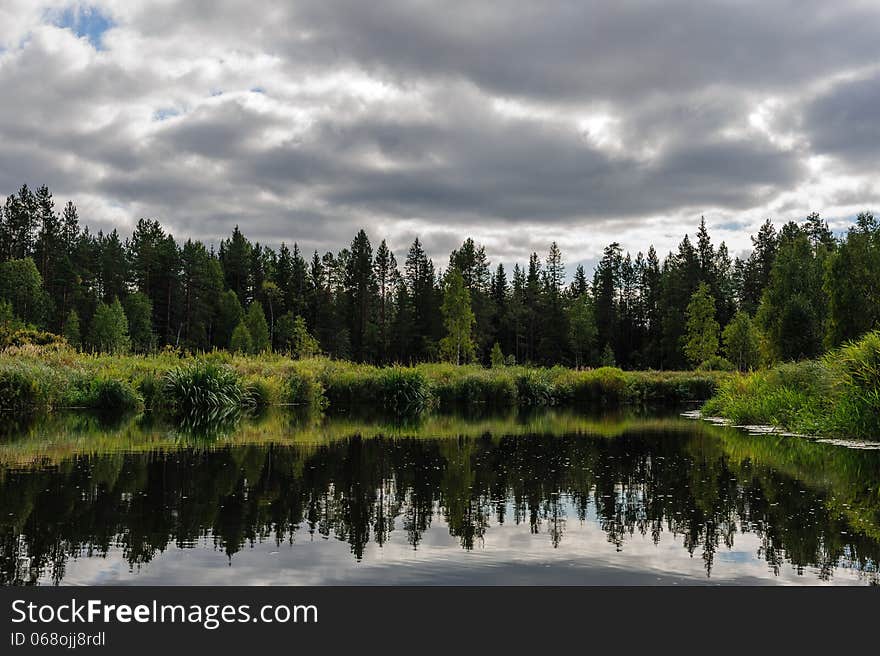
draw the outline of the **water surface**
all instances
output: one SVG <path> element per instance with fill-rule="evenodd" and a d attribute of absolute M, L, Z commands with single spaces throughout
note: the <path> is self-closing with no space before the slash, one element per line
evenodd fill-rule
<path fill-rule="evenodd" d="M 86 414 L 59 415 L 37 423 L 9 424 L 0 442 L 0 581 L 4 584 L 615 584 L 875 584 L 880 553 L 880 452 L 777 435 L 754 435 L 677 416 L 634 414 L 591 416 L 551 410 L 539 413 L 479 417 L 433 416 L 402 425 L 373 419 L 302 417 L 282 411 L 212 427 L 183 427 L 141 417 L 108 421 Z"/>

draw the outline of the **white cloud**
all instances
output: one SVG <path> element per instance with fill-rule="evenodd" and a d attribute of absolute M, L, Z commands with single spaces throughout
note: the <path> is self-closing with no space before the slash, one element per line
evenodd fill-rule
<path fill-rule="evenodd" d="M 129 225 L 141 215 L 159 218 L 180 237 L 217 238 L 239 222 L 251 237 L 270 243 L 297 241 L 307 249 L 339 249 L 363 225 L 375 240 L 385 237 L 400 254 L 417 233 L 440 264 L 451 246 L 468 234 L 483 242 L 496 260 L 521 261 L 558 239 L 569 263 L 593 260 L 612 239 L 635 251 L 653 242 L 662 255 L 704 216 L 716 237 L 737 253 L 749 247 L 748 231 L 770 216 L 782 222 L 818 209 L 840 226 L 880 197 L 880 185 L 864 165 L 879 148 L 864 100 L 872 98 L 880 49 L 878 7 L 859 2 L 811 6 L 784 3 L 757 11 L 744 5 L 665 3 L 662 8 L 559 3 L 536 14 L 465 3 L 452 13 L 445 4 L 395 5 L 378 14 L 361 3 L 315 1 L 251 3 L 118 0 L 83 2 L 9 0 L 0 7 L 0 83 L 11 100 L 0 104 L 0 195 L 22 184 L 49 184 L 58 199 L 78 202 L 83 220 L 98 226 Z M 110 29 L 96 36 L 82 16 L 103 18 Z"/>

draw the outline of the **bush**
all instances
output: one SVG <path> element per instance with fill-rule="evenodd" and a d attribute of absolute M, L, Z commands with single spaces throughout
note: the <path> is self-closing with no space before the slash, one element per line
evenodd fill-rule
<path fill-rule="evenodd" d="M 531 370 L 519 375 L 516 379 L 517 399 L 520 405 L 531 406 L 548 406 L 553 405 L 556 401 L 554 387 L 546 371 L 538 370 Z"/>
<path fill-rule="evenodd" d="M 323 408 L 326 404 L 327 400 L 324 394 L 324 389 L 321 383 L 315 379 L 311 373 L 307 372 L 294 372 L 287 378 L 287 387 L 286 402 L 291 404 L 307 406 L 314 409 Z"/>
<path fill-rule="evenodd" d="M 830 422 L 838 432 L 850 432 L 857 435 L 869 435 L 880 439 L 880 333 L 874 332 L 867 335 L 857 342 L 847 344 L 825 358 L 825 366 L 831 370 L 838 398 L 834 404 Z"/>
<path fill-rule="evenodd" d="M 697 371 L 720 371 L 731 372 L 736 370 L 737 368 L 732 362 L 722 356 L 714 355 L 701 363 L 697 368 Z"/>
<path fill-rule="evenodd" d="M 245 404 L 255 408 L 264 408 L 276 403 L 278 399 L 277 390 L 268 378 L 253 377 L 244 382 L 244 392 Z"/>
<path fill-rule="evenodd" d="M 380 370 L 379 383 L 379 391 L 381 407 L 385 410 L 399 416 L 418 414 L 429 407 L 431 395 L 427 381 L 422 373 L 416 370 L 399 367 L 392 367 Z"/>
<path fill-rule="evenodd" d="M 239 407 L 245 404 L 247 399 L 238 373 L 227 365 L 197 359 L 193 363 L 172 369 L 165 374 L 162 391 L 165 403 L 171 408 L 184 411 Z"/>
<path fill-rule="evenodd" d="M 152 409 L 160 407 L 162 403 L 162 380 L 153 372 L 148 372 L 141 375 L 135 384 L 135 388 L 140 395 L 146 408 Z"/>
<path fill-rule="evenodd" d="M 99 378 L 92 381 L 87 407 L 100 410 L 132 410 L 140 406 L 144 402 L 140 396 L 130 384 L 121 380 L 105 378 Z"/>
<path fill-rule="evenodd" d="M 48 404 L 48 389 L 42 384 L 40 372 L 34 367 L 12 364 L 0 367 L 0 408 L 7 410 L 25 410 Z"/>

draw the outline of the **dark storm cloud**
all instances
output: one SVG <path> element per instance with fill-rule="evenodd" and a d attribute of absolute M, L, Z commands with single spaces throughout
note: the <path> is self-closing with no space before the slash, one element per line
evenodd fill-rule
<path fill-rule="evenodd" d="M 405 79 L 427 75 L 465 77 L 484 88 L 503 94 L 554 99 L 593 98 L 639 99 L 650 93 L 687 92 L 713 85 L 730 85 L 755 90 L 794 85 L 860 61 L 876 61 L 880 55 L 877 28 L 880 9 L 876 4 L 793 0 L 781 2 L 693 2 L 680 0 L 659 2 L 587 2 L 575 0 L 501 4 L 484 2 L 414 3 L 401 0 L 377 4 L 351 0 L 298 2 L 291 24 L 309 29 L 307 38 L 289 40 L 290 51 L 298 56 L 324 57 L 337 61 L 350 60 Z"/>
<path fill-rule="evenodd" d="M 860 167 L 870 166 L 876 169 L 880 160 L 880 72 L 868 77 L 836 84 L 808 105 L 804 113 L 804 129 L 813 151 L 819 154 L 828 154 L 849 165 Z"/>

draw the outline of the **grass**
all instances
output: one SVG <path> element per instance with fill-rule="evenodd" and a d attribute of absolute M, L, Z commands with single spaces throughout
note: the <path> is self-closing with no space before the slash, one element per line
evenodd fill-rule
<path fill-rule="evenodd" d="M 587 407 L 616 407 L 627 404 L 668 405 L 705 400 L 729 374 L 722 372 L 627 372 L 608 367 L 591 370 L 513 366 L 487 369 L 477 365 L 458 366 L 442 363 L 384 367 L 318 358 L 295 361 L 279 355 L 242 356 L 219 352 L 194 356 L 169 350 L 153 355 L 88 355 L 54 345 L 11 347 L 0 353 L 0 397 L 4 408 L 14 411 L 44 411 L 68 407 L 118 410 L 141 407 L 185 413 L 214 411 L 219 408 L 256 408 L 277 405 L 292 405 L 343 411 L 361 406 L 378 409 L 395 416 L 417 415 L 429 409 L 473 407 L 502 408 L 552 406 Z"/>
<path fill-rule="evenodd" d="M 723 417 L 737 424 L 756 424 L 771 425 L 802 433 L 880 439 L 880 333 L 874 332 L 827 354 L 821 359 L 779 365 L 771 369 L 758 371 L 741 377 L 731 377 L 722 382 L 717 392 L 703 407 L 703 413 Z"/>

